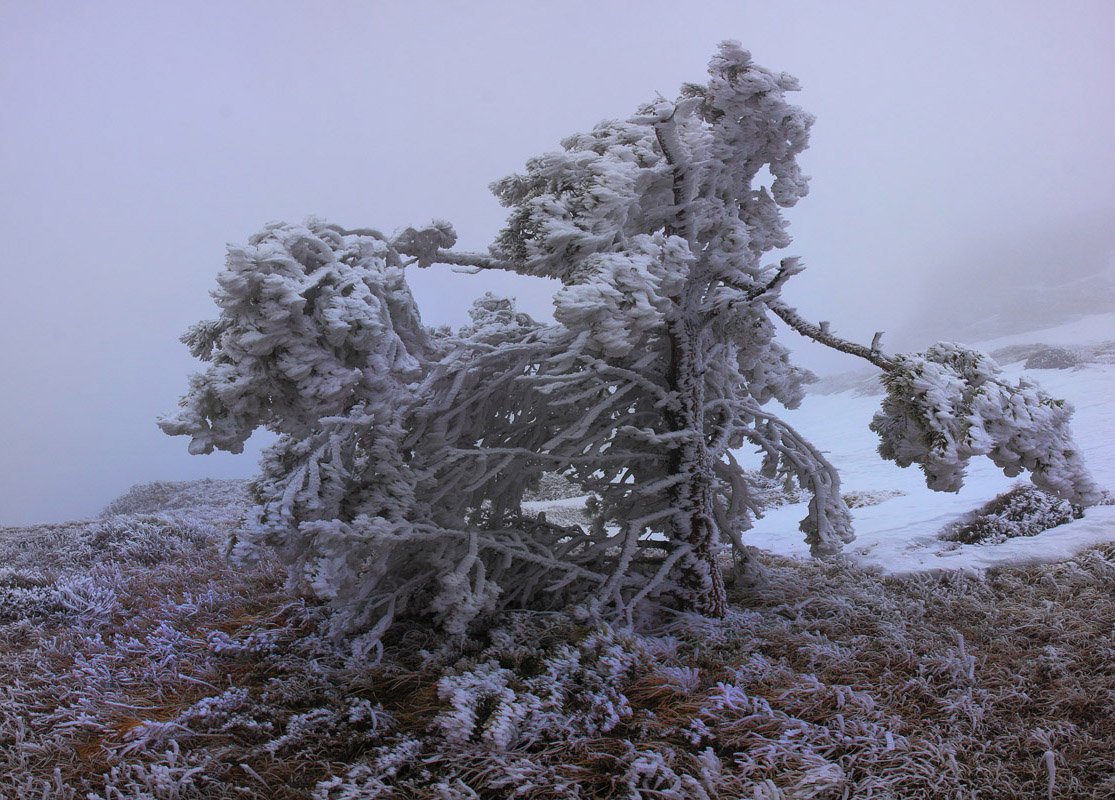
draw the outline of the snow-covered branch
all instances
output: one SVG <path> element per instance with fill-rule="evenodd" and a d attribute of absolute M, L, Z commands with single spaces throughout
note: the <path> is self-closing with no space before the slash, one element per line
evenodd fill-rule
<path fill-rule="evenodd" d="M 438 250 L 432 258 L 431 263 L 446 264 L 444 265 L 474 267 L 480 269 L 494 269 L 510 271 L 515 271 L 515 265 L 508 261 L 501 260 L 493 257 L 477 253 L 460 252 L 445 250 Z"/>
<path fill-rule="evenodd" d="M 802 318 L 795 309 L 791 308 L 780 301 L 767 303 L 769 309 L 800 334 L 829 347 L 864 359 L 885 371 L 893 369 L 897 363 L 893 359 L 883 355 L 879 347 L 882 334 L 876 334 L 870 347 L 858 344 L 837 336 L 827 329 L 824 323 L 817 325 L 809 322 Z"/>

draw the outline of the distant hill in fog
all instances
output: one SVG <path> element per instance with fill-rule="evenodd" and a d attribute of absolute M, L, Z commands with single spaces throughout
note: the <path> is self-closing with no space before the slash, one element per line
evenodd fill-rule
<path fill-rule="evenodd" d="M 1091 314 L 1103 314 L 1115 311 L 1115 214 L 1055 224 L 1040 230 L 1030 229 L 1008 240 L 973 251 L 971 258 L 947 267 L 929 281 L 925 297 L 905 328 L 896 332 L 890 343 L 895 349 L 920 349 L 937 340 L 976 342 L 1061 325 Z"/>

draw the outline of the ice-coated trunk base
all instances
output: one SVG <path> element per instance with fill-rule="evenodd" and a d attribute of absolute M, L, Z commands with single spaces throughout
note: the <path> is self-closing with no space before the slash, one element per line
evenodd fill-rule
<path fill-rule="evenodd" d="M 687 529 L 688 541 L 693 548 L 692 559 L 682 559 L 679 566 L 683 572 L 684 584 L 695 591 L 695 610 L 709 617 L 723 617 L 727 610 L 727 600 L 722 571 L 716 556 L 719 533 L 711 515 L 711 503 L 702 503 L 690 511 L 682 527 Z"/>

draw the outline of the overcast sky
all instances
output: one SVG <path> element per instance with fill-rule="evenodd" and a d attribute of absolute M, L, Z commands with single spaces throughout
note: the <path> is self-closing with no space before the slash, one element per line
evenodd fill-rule
<path fill-rule="evenodd" d="M 624 118 L 657 93 L 672 97 L 684 81 L 701 81 L 718 40 L 739 39 L 761 65 L 798 76 L 805 88 L 795 100 L 818 117 L 804 166 L 813 179 L 811 195 L 791 211 L 793 246 L 809 267 L 786 292 L 809 317 L 830 319 L 838 332 L 861 340 L 921 312 L 932 285 L 958 282 L 970 269 L 1005 269 L 965 258 L 1025 236 L 1054 242 L 1083 217 L 1102 227 L 1112 222 L 1115 115 L 1115 4 L 1109 2 L 676 2 L 330 2 L 3 1 L 0 5 L 0 256 L 5 303 L 0 322 L 0 525 L 90 516 L 136 482 L 252 475 L 257 455 L 189 457 L 185 439 L 161 435 L 154 417 L 173 409 L 195 364 L 177 338 L 190 323 L 216 315 L 208 294 L 229 242 L 242 242 L 269 221 L 319 216 L 344 226 L 392 229 L 441 217 L 454 223 L 463 249 L 483 250 L 505 217 L 486 185 L 604 118 Z M 515 276 L 457 276 L 433 269 L 411 279 L 427 323 L 461 323 L 470 298 L 490 288 L 515 296 L 535 316 L 548 314 L 550 288 Z"/>

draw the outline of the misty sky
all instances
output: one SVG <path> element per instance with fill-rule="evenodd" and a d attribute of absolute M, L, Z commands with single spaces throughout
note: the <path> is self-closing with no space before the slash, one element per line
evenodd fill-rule
<path fill-rule="evenodd" d="M 926 312 L 926 301 L 973 272 L 1012 276 L 1011 241 L 1035 242 L 1055 254 L 1066 230 L 1112 230 L 1115 114 L 1115 3 L 1105 2 L 606 2 L 238 2 L 49 2 L 5 0 L 0 6 L 0 254 L 5 304 L 0 323 L 0 525 L 51 521 L 93 515 L 136 482 L 251 475 L 258 455 L 189 457 L 185 440 L 160 434 L 154 417 L 173 409 L 195 364 L 177 338 L 189 324 L 217 313 L 208 296 L 228 242 L 243 242 L 268 221 L 320 216 L 346 227 L 396 228 L 444 217 L 457 227 L 460 249 L 484 250 L 505 217 L 486 185 L 604 118 L 626 118 L 657 93 L 672 98 L 683 81 L 701 81 L 718 40 L 739 39 L 761 65 L 798 76 L 804 88 L 795 100 L 818 117 L 803 165 L 813 179 L 811 195 L 790 212 L 794 245 L 809 269 L 788 286 L 785 297 L 813 319 L 831 319 L 836 332 L 862 340 Z M 548 315 L 550 287 L 512 275 L 458 276 L 436 268 L 410 277 L 427 323 L 462 323 L 470 298 L 491 289 L 515 296 L 532 315 Z"/>

